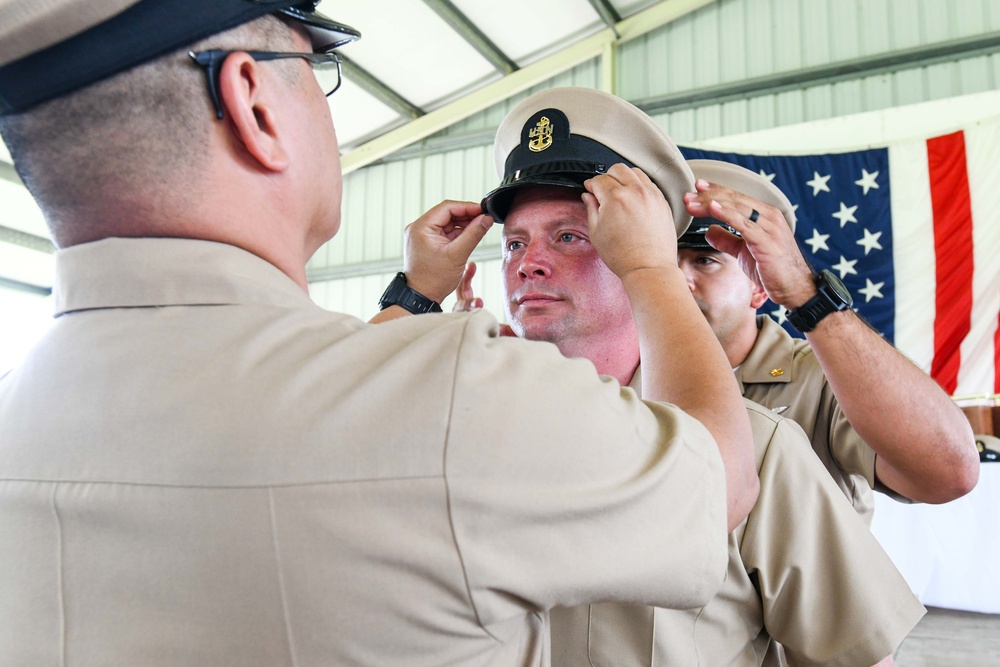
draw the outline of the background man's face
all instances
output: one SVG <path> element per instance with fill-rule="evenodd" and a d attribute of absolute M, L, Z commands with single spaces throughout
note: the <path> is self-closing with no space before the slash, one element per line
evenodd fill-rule
<path fill-rule="evenodd" d="M 518 336 L 560 344 L 569 341 L 613 336 L 615 331 L 626 329 L 635 332 L 628 299 L 621 281 L 601 260 L 589 240 L 586 209 L 577 190 L 555 187 L 530 187 L 519 192 L 505 221 L 503 232 L 503 283 L 508 321 Z"/>
<path fill-rule="evenodd" d="M 755 316 L 755 287 L 733 257 L 725 253 L 709 249 L 679 249 L 678 254 L 678 264 L 684 273 L 695 300 L 725 349 L 733 333 L 750 318 Z"/>

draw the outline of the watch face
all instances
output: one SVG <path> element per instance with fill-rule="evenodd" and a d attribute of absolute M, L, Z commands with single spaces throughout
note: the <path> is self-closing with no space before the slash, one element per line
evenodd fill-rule
<path fill-rule="evenodd" d="M 839 301 L 848 305 L 852 305 L 853 301 L 852 297 L 850 293 L 839 278 L 833 273 L 825 268 L 821 273 L 821 279 L 830 289 Z"/>

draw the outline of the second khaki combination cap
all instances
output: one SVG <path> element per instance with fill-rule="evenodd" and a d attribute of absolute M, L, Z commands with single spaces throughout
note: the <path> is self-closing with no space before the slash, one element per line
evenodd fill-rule
<path fill-rule="evenodd" d="M 500 124 L 494 144 L 495 167 L 502 183 L 484 198 L 481 208 L 499 222 L 503 222 L 517 189 L 525 186 L 546 185 L 583 189 L 583 182 L 619 163 L 642 169 L 663 193 L 671 208 L 678 235 L 682 234 L 692 220 L 683 203 L 683 194 L 694 190 L 694 177 L 678 148 L 648 115 L 633 105 L 613 95 L 592 89 L 567 87 L 546 90 L 530 96 L 511 110 Z"/>
<path fill-rule="evenodd" d="M 749 196 L 778 209 L 794 233 L 796 218 L 793 206 L 785 194 L 767 178 L 741 166 L 723 161 L 707 159 L 696 159 L 687 161 L 696 179 L 702 179 Z M 696 218 L 685 233 L 678 240 L 678 248 L 687 249 L 708 249 L 712 248 L 705 238 L 706 231 L 713 225 L 722 226 L 732 233 L 738 233 L 726 223 L 712 218 Z"/>
<path fill-rule="evenodd" d="M 309 34 L 314 52 L 325 52 L 359 39 L 358 30 L 335 22 L 315 11 L 317 1 L 287 0 L 0 0 L 0 115 L 22 112 L 49 100 L 74 91 L 167 54 L 187 45 L 268 14 L 276 14 L 300 24 Z"/>

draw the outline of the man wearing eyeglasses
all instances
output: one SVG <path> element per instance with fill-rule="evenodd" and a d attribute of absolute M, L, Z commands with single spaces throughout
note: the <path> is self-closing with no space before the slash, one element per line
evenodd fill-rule
<path fill-rule="evenodd" d="M 644 397 L 598 377 L 591 363 L 564 359 L 553 346 L 499 338 L 491 315 L 422 315 L 374 326 L 317 308 L 307 297 L 306 261 L 340 226 L 339 150 L 325 95 L 339 85 L 334 50 L 359 34 L 314 12 L 314 4 L 272 0 L 0 0 L 0 129 L 20 174 L 47 217 L 57 247 L 56 322 L 44 340 L 0 384 L 0 665 L 539 665 L 547 663 L 547 609 L 601 599 L 691 609 L 707 602 L 724 580 L 727 532 L 746 517 L 758 494 L 749 426 L 735 380 L 674 263 L 654 250 L 675 243 L 674 228 L 651 224 L 649 246 L 624 243 L 637 226 L 612 196 L 613 177 L 595 177 L 596 245 L 626 286 L 641 340 L 686 360 L 682 367 L 651 359 L 644 366 Z M 409 267 L 383 299 L 384 315 L 429 309 L 457 286 L 467 255 L 490 226 L 476 204 L 446 201 L 420 218 L 409 240 L 430 252 Z M 698 335 L 673 335 L 663 318 L 703 321 Z M 316 86 L 314 66 L 338 79 Z"/>

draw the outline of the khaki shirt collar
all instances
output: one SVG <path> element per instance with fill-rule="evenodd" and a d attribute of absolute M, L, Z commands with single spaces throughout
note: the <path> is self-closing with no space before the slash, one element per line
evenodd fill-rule
<path fill-rule="evenodd" d="M 235 246 L 202 240 L 170 238 L 110 238 L 57 251 L 54 296 L 56 316 L 76 311 L 94 309 L 184 305 L 216 305 L 242 303 L 261 303 L 294 307 L 312 303 L 307 294 L 289 277 L 267 261 Z"/>
<path fill-rule="evenodd" d="M 759 332 L 756 340 L 748 356 L 736 371 L 736 376 L 742 387 L 743 383 L 789 383 L 793 381 L 792 373 L 795 348 L 795 340 L 778 324 L 770 317 L 763 315 L 756 318 Z"/>
<path fill-rule="evenodd" d="M 740 387 L 740 392 L 744 394 L 744 383 L 788 383 L 792 381 L 793 360 L 795 351 L 795 340 L 778 324 L 770 317 L 763 315 L 757 317 L 759 332 L 753 347 L 741 366 L 733 370 Z M 641 395 L 641 364 L 630 381 L 629 386 Z"/>

